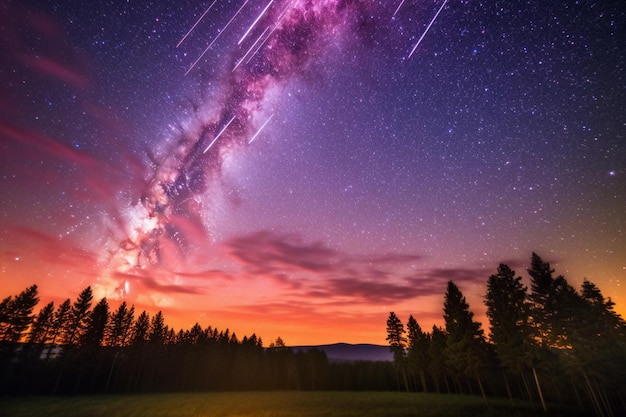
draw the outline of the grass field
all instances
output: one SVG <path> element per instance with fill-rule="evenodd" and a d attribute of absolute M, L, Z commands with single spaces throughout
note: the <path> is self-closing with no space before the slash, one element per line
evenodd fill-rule
<path fill-rule="evenodd" d="M 43 416 L 56 417 L 244 417 L 349 417 L 364 416 L 373 417 L 382 416 L 397 417 L 512 416 L 584 416 L 589 415 L 565 408 L 555 409 L 546 414 L 539 407 L 524 403 L 511 404 L 507 399 L 491 399 L 487 408 L 480 397 L 454 395 L 416 394 L 389 392 L 227 392 L 223 393 L 185 393 L 107 396 L 45 397 L 0 398 L 0 417 L 24 417 Z"/>

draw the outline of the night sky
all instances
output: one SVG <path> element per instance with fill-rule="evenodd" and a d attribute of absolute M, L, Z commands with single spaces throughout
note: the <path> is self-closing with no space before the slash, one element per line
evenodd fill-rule
<path fill-rule="evenodd" d="M 584 277 L 597 284 L 622 315 L 626 310 L 626 7 L 621 1 L 497 1 L 363 0 L 55 1 L 7 1 L 0 8 L 0 298 L 38 283 L 42 301 L 59 303 L 91 284 L 97 300 L 105 295 L 114 309 L 122 299 L 153 314 L 162 309 L 168 324 L 177 329 L 199 324 L 263 337 L 267 344 L 280 335 L 288 345 L 342 342 L 385 344 L 385 323 L 390 310 L 405 320 L 413 313 L 424 330 L 442 322 L 443 297 L 448 279 L 457 283 L 485 328 L 483 299 L 487 278 L 504 261 L 529 283 L 525 269 L 534 250 L 578 289 Z"/>

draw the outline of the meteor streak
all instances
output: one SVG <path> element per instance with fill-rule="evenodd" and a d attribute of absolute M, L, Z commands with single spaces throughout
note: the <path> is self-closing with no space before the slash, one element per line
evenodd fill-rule
<path fill-rule="evenodd" d="M 186 76 L 195 66 L 202 58 L 206 53 L 213 45 L 221 35 L 228 27 L 237 16 L 241 12 L 248 2 L 250 0 L 245 0 L 243 4 L 226 24 L 219 32 L 217 36 L 212 40 L 202 53 L 197 59 L 189 68 L 185 73 Z"/>
<path fill-rule="evenodd" d="M 421 42 L 440 13 L 446 4 L 448 0 L 444 0 L 443 4 L 441 6 L 419 39 L 416 44 L 411 51 L 408 56 L 407 59 L 411 58 L 411 57 Z"/>
<path fill-rule="evenodd" d="M 207 152 L 219 138 L 234 120 L 235 120 L 236 116 L 233 116 L 222 129 L 216 136 L 213 140 L 207 147 L 203 152 L 203 154 Z"/>
<path fill-rule="evenodd" d="M 246 64 L 250 62 L 253 58 L 260 50 L 263 46 L 269 39 L 284 19 L 287 12 L 294 2 L 295 0 L 288 4 L 278 17 L 277 21 L 274 26 L 256 48 L 250 55 L 246 61 Z M 234 72 L 236 69 L 255 46 L 267 31 L 270 27 L 268 26 L 249 49 L 247 52 L 236 65 L 233 69 Z"/>
<path fill-rule="evenodd" d="M 275 0 L 270 0 L 270 1 L 267 5 L 259 15 L 248 29 L 244 34 L 237 44 L 238 45 L 240 45 L 261 18 L 266 12 L 273 2 Z"/>
<path fill-rule="evenodd" d="M 251 138 L 248 142 L 248 144 L 251 144 L 260 133 L 273 117 L 274 115 L 273 113 L 263 124 Z"/>
<path fill-rule="evenodd" d="M 397 7 L 392 16 L 392 18 L 395 17 L 395 16 L 398 12 L 402 6 L 405 1 L 406 0 L 402 0 L 398 6 Z"/>
<path fill-rule="evenodd" d="M 247 51 L 244 55 L 237 63 L 233 69 L 234 72 L 250 53 L 255 46 L 256 46 L 266 33 L 269 29 L 269 27 L 267 27 L 252 45 Z M 256 52 L 255 50 L 255 54 L 258 50 L 258 48 Z M 262 45 L 265 41 L 261 44 L 262 47 Z M 270 34 L 271 36 L 271 31 Z"/>
<path fill-rule="evenodd" d="M 191 28 L 178 43 L 176 46 L 178 48 L 190 34 L 214 5 L 217 1 L 218 0 L 214 0 L 212 4 L 210 5 L 196 22 Z"/>

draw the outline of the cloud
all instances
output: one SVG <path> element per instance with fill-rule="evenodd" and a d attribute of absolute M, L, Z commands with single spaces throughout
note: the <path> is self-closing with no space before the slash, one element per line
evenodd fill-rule
<path fill-rule="evenodd" d="M 483 268 L 433 268 L 426 271 L 421 275 L 423 279 L 442 282 L 453 281 L 456 285 L 471 284 L 483 284 L 487 281 L 488 276 Z"/>
<path fill-rule="evenodd" d="M 247 235 L 236 237 L 224 243 L 233 260 L 237 262 L 251 278 L 270 277 L 291 297 L 302 299 L 312 298 L 336 305 L 384 303 L 391 303 L 418 297 L 444 293 L 446 280 L 442 285 L 440 278 L 434 286 L 428 274 L 419 278 L 406 274 L 407 268 L 413 270 L 417 262 L 423 260 L 423 256 L 416 254 L 385 253 L 381 254 L 350 254 L 333 249 L 320 242 L 308 243 L 295 234 L 282 235 L 269 231 L 258 231 Z"/>
<path fill-rule="evenodd" d="M 259 274 L 271 274 L 280 273 L 284 271 L 299 272 L 332 273 L 337 267 L 338 253 L 319 242 L 309 244 L 304 242 L 295 235 L 277 235 L 268 231 L 259 231 L 248 235 L 237 237 L 225 243 L 232 257 L 252 272 Z"/>
<path fill-rule="evenodd" d="M 203 288 L 198 286 L 183 285 L 179 284 L 163 283 L 163 280 L 153 276 L 147 271 L 138 271 L 138 273 L 132 273 L 116 272 L 112 275 L 116 278 L 126 280 L 132 283 L 137 284 L 146 289 L 163 294 L 203 294 L 204 292 Z"/>
<path fill-rule="evenodd" d="M 56 265 L 64 267 L 85 268 L 90 269 L 94 267 L 96 263 L 96 257 L 93 253 L 80 248 L 70 243 L 70 241 L 55 237 L 39 231 L 24 227 L 15 227 L 11 229 L 14 231 L 13 252 L 19 253 L 27 259 L 37 259 L 51 265 Z"/>

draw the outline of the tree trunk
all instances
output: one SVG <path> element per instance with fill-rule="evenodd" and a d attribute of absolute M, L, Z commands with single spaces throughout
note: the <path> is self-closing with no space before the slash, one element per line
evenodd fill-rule
<path fill-rule="evenodd" d="M 436 374 L 433 374 L 434 379 L 435 387 L 437 394 L 439 394 L 441 393 L 439 385 L 438 378 Z"/>
<path fill-rule="evenodd" d="M 410 392 L 406 372 L 405 370 L 402 370 L 403 377 L 405 386 L 406 392 Z"/>
<path fill-rule="evenodd" d="M 444 373 L 444 380 L 446 387 L 447 393 L 450 394 L 451 392 L 449 383 L 448 378 Z"/>
<path fill-rule="evenodd" d="M 512 394 L 507 377 L 506 378 L 506 374 L 504 371 L 502 372 L 505 385 L 505 389 L 506 387 L 507 394 L 510 400 L 511 404 L 513 404 L 513 398 Z"/>
<path fill-rule="evenodd" d="M 521 374 L 523 383 L 525 388 L 528 399 L 533 405 L 534 407 L 534 397 L 530 388 L 530 384 L 529 384 L 525 374 L 523 373 Z"/>
<path fill-rule="evenodd" d="M 596 392 L 587 375 L 583 370 L 583 376 L 587 385 L 594 408 L 598 417 L 604 417 L 610 415 L 606 413 L 602 405 L 598 397 L 600 394 Z"/>
<path fill-rule="evenodd" d="M 422 391 L 425 393 L 429 392 L 427 387 L 425 375 L 423 371 L 420 371 L 420 376 L 422 387 Z"/>
<path fill-rule="evenodd" d="M 547 412 L 547 408 L 544 400 L 538 377 L 536 371 L 535 367 L 533 365 L 532 369 L 537 389 L 544 412 Z"/>
<path fill-rule="evenodd" d="M 486 406 L 489 407 L 489 403 L 483 387 L 482 382 L 478 373 L 476 373 L 476 377 L 481 393 L 482 396 Z"/>

